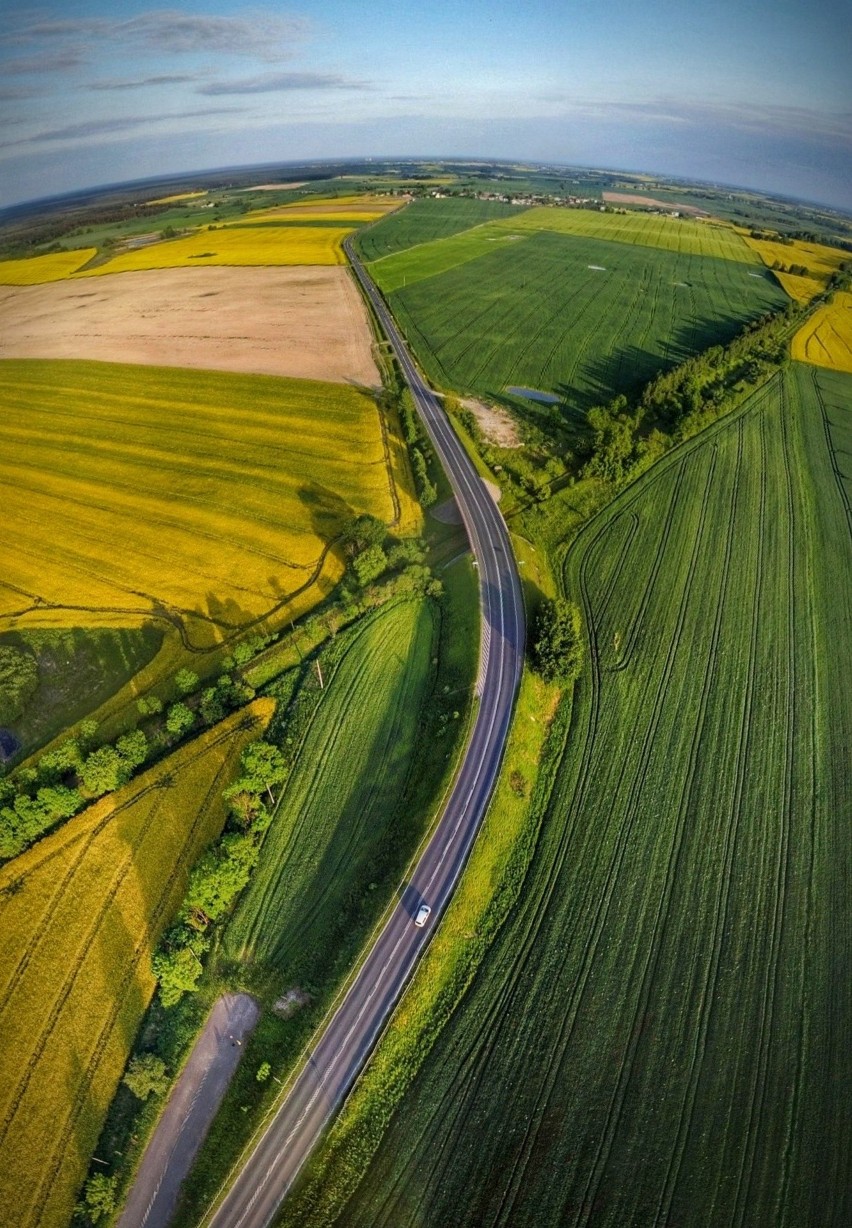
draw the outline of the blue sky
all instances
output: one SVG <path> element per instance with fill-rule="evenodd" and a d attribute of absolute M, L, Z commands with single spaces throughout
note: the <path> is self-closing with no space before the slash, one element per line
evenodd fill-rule
<path fill-rule="evenodd" d="M 23 5 L 0 1 L 0 205 L 123 179 L 227 165 L 332 157 L 418 155 L 504 157 L 661 172 L 763 188 L 852 209 L 851 1 L 766 0 L 606 0 L 296 0 L 292 7 L 225 0 L 189 0 L 160 7 L 134 0 L 67 0 Z"/>

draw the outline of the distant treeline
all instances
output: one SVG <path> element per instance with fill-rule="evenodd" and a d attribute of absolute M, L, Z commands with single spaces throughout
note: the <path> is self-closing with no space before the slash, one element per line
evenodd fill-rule
<path fill-rule="evenodd" d="M 95 227 L 132 220 L 149 218 L 154 219 L 173 208 L 170 204 L 127 204 L 87 208 L 84 214 L 76 211 L 70 214 L 43 219 L 21 224 L 0 241 L 0 256 L 7 258 L 32 255 L 35 249 L 48 245 L 47 251 L 61 250 L 59 242 L 63 237 L 79 231 L 82 226 Z"/>

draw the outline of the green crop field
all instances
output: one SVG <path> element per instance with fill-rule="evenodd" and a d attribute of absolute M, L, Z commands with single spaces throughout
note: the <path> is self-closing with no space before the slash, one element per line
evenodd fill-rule
<path fill-rule="evenodd" d="M 398 842 L 400 826 L 406 827 L 399 803 L 413 759 L 422 706 L 432 670 L 434 620 L 430 603 L 407 601 L 384 609 L 359 629 L 333 675 L 325 679 L 326 688 L 299 753 L 274 822 L 265 839 L 261 861 L 225 934 L 224 957 L 264 970 L 281 986 L 320 982 L 352 944 L 346 939 L 356 925 L 388 842 Z"/>
<path fill-rule="evenodd" d="M 343 573 L 343 561 L 327 548 L 351 516 L 366 511 L 392 523 L 402 506 L 391 469 L 391 457 L 374 397 L 359 389 L 314 381 L 93 362 L 7 360 L 0 364 L 0 403 L 5 444 L 0 459 L 6 539 L 12 543 L 0 582 L 0 631 L 39 626 L 79 626 L 108 614 L 115 625 L 134 625 L 155 618 L 161 627 L 177 626 L 189 648 L 206 647 L 289 605 L 288 618 L 322 597 Z"/>
<path fill-rule="evenodd" d="M 522 212 L 522 208 L 495 202 L 461 198 L 448 198 L 440 200 L 416 200 L 376 225 L 365 229 L 356 237 L 355 246 L 362 260 L 369 262 L 417 245 L 445 238 L 486 222 L 503 218 Z"/>
<path fill-rule="evenodd" d="M 543 207 L 527 210 L 522 217 L 506 223 L 513 229 L 548 231 L 651 247 L 686 254 L 710 256 L 739 263 L 758 264 L 755 255 L 742 238 L 731 226 L 711 222 L 635 212 L 622 213 L 607 213 L 583 209 L 566 209 Z"/>
<path fill-rule="evenodd" d="M 565 588 L 584 608 L 588 655 L 558 773 L 521 896 L 462 1002 L 402 1102 L 377 1154 L 335 1222 L 348 1228 L 417 1228 L 421 1225 L 607 1228 L 685 1225 L 694 1228 L 839 1228 L 852 1220 L 849 1021 L 852 999 L 849 909 L 852 711 L 852 549 L 848 463 L 852 378 L 791 363 L 735 414 L 673 452 L 589 523 L 566 557 Z M 319 1227 L 298 1196 L 285 1211 L 282 1224 Z"/>
<path fill-rule="evenodd" d="M 713 344 L 729 340 L 747 320 L 783 306 L 788 299 L 769 273 L 750 264 L 548 232 L 528 233 L 487 226 L 371 264 L 370 271 L 381 286 L 428 375 L 440 385 L 499 398 L 512 385 L 555 392 L 582 408 L 641 385 L 659 371 Z"/>

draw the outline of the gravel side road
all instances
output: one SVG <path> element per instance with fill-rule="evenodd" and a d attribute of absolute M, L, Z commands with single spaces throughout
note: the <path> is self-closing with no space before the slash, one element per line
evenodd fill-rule
<path fill-rule="evenodd" d="M 216 1002 L 171 1095 L 147 1148 L 117 1228 L 166 1228 L 176 1207 L 180 1186 L 188 1173 L 243 1053 L 242 1043 L 255 1027 L 261 1010 L 253 998 L 244 994 L 226 994 Z"/>

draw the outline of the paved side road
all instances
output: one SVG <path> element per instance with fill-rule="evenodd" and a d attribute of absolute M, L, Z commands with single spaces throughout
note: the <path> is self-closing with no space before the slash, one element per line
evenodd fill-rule
<path fill-rule="evenodd" d="M 347 245 L 346 250 L 407 379 L 418 408 L 449 477 L 479 571 L 482 628 L 477 711 L 465 755 L 443 811 L 402 895 L 280 1106 L 264 1128 L 216 1210 L 204 1218 L 205 1228 L 268 1228 L 309 1153 L 348 1094 L 416 966 L 456 886 L 491 797 L 501 760 L 521 673 L 525 640 L 524 613 L 520 584 L 505 523 L 449 423 L 437 398 L 421 379 L 379 294 Z M 427 926 L 418 929 L 413 920 L 424 901 L 433 911 Z"/>
<path fill-rule="evenodd" d="M 174 1088 L 147 1148 L 117 1228 L 165 1228 L 174 1213 L 181 1185 L 188 1173 L 240 1060 L 245 1039 L 254 1029 L 260 1014 L 258 1003 L 247 994 L 225 994 L 216 1002 Z"/>

